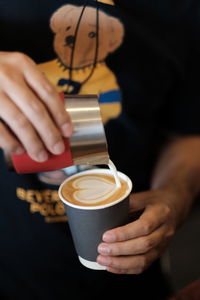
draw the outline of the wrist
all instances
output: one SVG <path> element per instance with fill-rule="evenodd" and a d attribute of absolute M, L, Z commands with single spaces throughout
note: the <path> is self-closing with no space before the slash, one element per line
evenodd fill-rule
<path fill-rule="evenodd" d="M 181 224 L 186 218 L 190 211 L 192 205 L 195 198 L 194 196 L 186 186 L 182 184 L 180 185 L 176 184 L 172 185 L 168 185 L 164 187 L 161 188 L 165 194 L 169 196 L 166 198 L 169 205 L 170 205 L 175 217 L 176 223 L 176 227 L 180 226 Z"/>

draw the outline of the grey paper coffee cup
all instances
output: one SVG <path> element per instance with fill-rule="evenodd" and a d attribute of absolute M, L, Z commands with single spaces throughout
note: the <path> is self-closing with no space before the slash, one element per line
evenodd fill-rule
<path fill-rule="evenodd" d="M 102 241 L 102 237 L 104 232 L 111 229 L 124 225 L 128 223 L 129 211 L 129 195 L 132 189 L 132 182 L 125 174 L 118 172 L 120 178 L 127 182 L 128 186 L 128 190 L 125 192 L 124 196 L 111 203 L 105 205 L 87 206 L 81 206 L 73 204 L 65 199 L 62 195 L 62 188 L 66 183 L 68 181 L 73 178 L 88 174 L 107 174 L 112 175 L 109 169 L 91 169 L 93 170 L 84 171 L 74 175 L 68 178 L 63 182 L 59 188 L 59 196 L 61 200 L 64 204 L 73 240 L 75 248 L 79 258 L 80 262 L 85 266 L 91 269 L 100 270 L 104 270 L 107 268 L 98 264 L 96 261 L 98 254 L 97 250 L 98 246 Z"/>

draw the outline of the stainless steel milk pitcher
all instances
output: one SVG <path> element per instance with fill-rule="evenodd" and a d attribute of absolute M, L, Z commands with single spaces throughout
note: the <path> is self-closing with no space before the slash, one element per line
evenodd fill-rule
<path fill-rule="evenodd" d="M 18 173 L 30 173 L 50 171 L 56 170 L 74 165 L 93 165 L 108 164 L 109 158 L 107 147 L 107 143 L 104 128 L 101 117 L 100 109 L 97 95 L 64 95 L 62 92 L 61 98 L 64 102 L 65 108 L 69 114 L 73 125 L 74 130 L 72 136 L 69 138 L 64 138 L 65 148 L 65 152 L 60 155 L 56 155 L 49 153 L 49 159 L 43 163 L 39 163 L 31 159 L 27 153 L 24 153 L 20 155 L 12 155 L 5 153 L 6 162 L 10 169 L 14 170 Z"/>

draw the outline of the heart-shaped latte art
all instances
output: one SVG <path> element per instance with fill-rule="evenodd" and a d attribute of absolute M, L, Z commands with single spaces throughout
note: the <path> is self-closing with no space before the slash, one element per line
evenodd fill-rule
<path fill-rule="evenodd" d="M 89 204 L 90 203 L 97 203 L 105 200 L 109 197 L 114 194 L 116 190 L 116 186 L 115 183 L 101 177 L 95 176 L 86 175 L 83 177 L 78 178 L 73 182 L 73 186 L 76 190 L 73 194 L 74 199 L 75 199 L 80 202 Z"/>

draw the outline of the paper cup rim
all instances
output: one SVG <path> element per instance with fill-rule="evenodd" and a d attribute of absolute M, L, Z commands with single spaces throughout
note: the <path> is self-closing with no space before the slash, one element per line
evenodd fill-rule
<path fill-rule="evenodd" d="M 132 182 L 130 178 L 125 174 L 119 171 L 117 171 L 118 174 L 120 178 L 124 179 L 127 183 L 129 188 L 128 189 L 124 195 L 115 201 L 112 202 L 107 204 L 91 206 L 85 206 L 74 204 L 68 201 L 63 197 L 61 192 L 62 188 L 65 183 L 73 178 L 75 178 L 81 176 L 85 174 L 95 174 L 93 173 L 105 174 L 105 172 L 112 175 L 111 171 L 109 169 L 103 168 L 95 169 L 93 169 L 79 172 L 69 177 L 63 181 L 58 190 L 59 197 L 62 202 L 66 205 L 71 207 L 83 210 L 97 210 L 102 209 L 113 206 L 127 198 L 131 192 L 132 188 Z"/>

